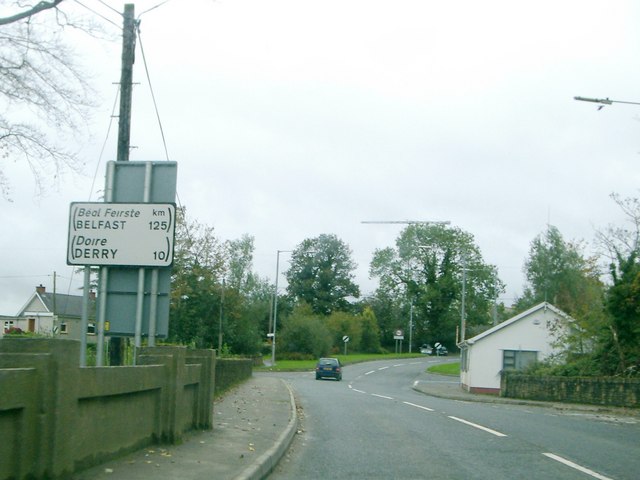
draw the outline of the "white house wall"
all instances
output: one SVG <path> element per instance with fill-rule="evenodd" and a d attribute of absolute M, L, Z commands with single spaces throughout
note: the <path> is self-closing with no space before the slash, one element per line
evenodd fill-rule
<path fill-rule="evenodd" d="M 542 360 L 550 355 L 554 350 L 552 344 L 554 340 L 547 327 L 547 322 L 555 322 L 558 317 L 551 309 L 541 309 L 504 328 L 500 329 L 470 345 L 469 350 L 469 370 L 461 376 L 462 383 L 472 389 L 485 390 L 500 390 L 500 385 L 503 355 L 503 350 L 513 350 L 534 351 L 538 352 L 538 360 Z"/>

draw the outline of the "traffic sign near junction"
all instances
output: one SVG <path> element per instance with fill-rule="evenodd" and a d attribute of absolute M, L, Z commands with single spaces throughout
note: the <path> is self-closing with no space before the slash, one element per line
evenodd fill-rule
<path fill-rule="evenodd" d="M 70 208 L 67 260 L 68 265 L 106 266 L 168 267 L 172 265 L 173 259 L 176 212 L 175 204 L 168 203 L 113 203 L 91 202 L 86 203 L 72 202 Z"/>

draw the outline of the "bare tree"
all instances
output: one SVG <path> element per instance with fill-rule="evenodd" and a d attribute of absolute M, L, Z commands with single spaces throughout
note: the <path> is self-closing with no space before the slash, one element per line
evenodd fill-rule
<path fill-rule="evenodd" d="M 624 258 L 628 257 L 632 252 L 637 252 L 640 248 L 640 199 L 632 197 L 622 197 L 616 193 L 610 195 L 613 201 L 618 205 L 625 216 L 627 221 L 626 226 L 609 225 L 603 230 L 596 230 L 596 239 L 602 254 L 608 259 L 610 263 L 616 263 L 621 255 Z"/>
<path fill-rule="evenodd" d="M 93 93 L 81 68 L 74 60 L 74 55 L 64 35 L 69 29 L 79 29 L 90 32 L 87 24 L 73 17 L 61 8 L 62 0 L 43 1 L 29 7 L 18 1 L 0 0 L 3 10 L 16 12 L 0 19 L 0 192 L 5 199 L 10 200 L 12 185 L 6 173 L 6 165 L 10 162 L 26 161 L 31 169 L 37 190 L 41 193 L 47 181 L 55 183 L 64 170 L 78 171 L 81 167 L 77 154 L 78 137 L 86 123 Z"/>

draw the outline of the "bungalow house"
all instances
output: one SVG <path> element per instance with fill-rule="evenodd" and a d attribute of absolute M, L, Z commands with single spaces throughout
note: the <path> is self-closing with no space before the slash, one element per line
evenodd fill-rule
<path fill-rule="evenodd" d="M 540 361 L 559 351 L 557 334 L 565 328 L 572 318 L 546 301 L 503 322 L 474 337 L 467 339 L 459 345 L 461 352 L 461 385 L 469 392 L 500 394 L 501 376 L 502 371 L 522 369 L 533 362 Z"/>
<path fill-rule="evenodd" d="M 25 332 L 32 332 L 44 335 L 79 340 L 81 339 L 82 295 L 70 295 L 47 292 L 43 285 L 39 285 L 15 317 L 7 317 L 3 319 L 3 332 L 5 333 L 11 329 L 19 329 Z M 95 319 L 95 294 L 91 293 L 90 297 L 89 310 L 89 320 L 87 330 L 89 343 L 96 332 Z"/>

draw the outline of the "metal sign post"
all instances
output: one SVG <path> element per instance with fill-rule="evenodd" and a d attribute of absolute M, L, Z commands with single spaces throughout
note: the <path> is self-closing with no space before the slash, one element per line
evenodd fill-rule
<path fill-rule="evenodd" d="M 347 345 L 350 339 L 349 336 L 346 335 L 342 337 L 342 339 L 344 343 L 344 354 L 346 357 L 347 353 Z"/>
<path fill-rule="evenodd" d="M 399 329 L 394 332 L 394 340 L 396 340 L 396 349 L 395 353 L 398 354 L 398 353 L 402 353 L 402 340 L 404 340 L 404 331 Z"/>

